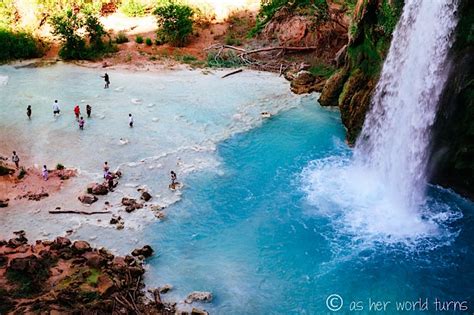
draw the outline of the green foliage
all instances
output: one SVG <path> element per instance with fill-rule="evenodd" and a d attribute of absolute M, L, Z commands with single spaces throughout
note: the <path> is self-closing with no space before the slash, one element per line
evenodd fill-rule
<path fill-rule="evenodd" d="M 208 67 L 225 68 L 229 68 L 238 67 L 242 65 L 242 61 L 233 51 L 229 51 L 229 52 L 222 53 L 218 55 L 218 53 L 216 52 L 212 52 L 208 54 L 206 63 Z"/>
<path fill-rule="evenodd" d="M 336 70 L 334 66 L 326 64 L 320 63 L 315 65 L 313 65 L 309 70 L 314 76 L 325 77 L 323 78 L 328 78 L 334 74 Z"/>
<path fill-rule="evenodd" d="M 65 168 L 63 164 L 59 163 L 56 165 L 56 170 L 64 170 Z"/>
<path fill-rule="evenodd" d="M 459 20 L 456 31 L 456 39 L 454 47 L 456 50 L 460 50 L 470 46 L 474 46 L 474 7 L 470 0 L 462 0 L 459 9 Z"/>
<path fill-rule="evenodd" d="M 377 13 L 378 26 L 382 29 L 385 35 L 390 36 L 393 32 L 403 9 L 403 1 L 401 0 L 392 1 L 388 0 L 383 0 L 381 4 Z"/>
<path fill-rule="evenodd" d="M 182 46 L 185 44 L 188 37 L 193 31 L 193 16 L 194 12 L 191 7 L 183 4 L 174 3 L 170 3 L 165 5 L 157 7 L 154 13 L 157 17 L 158 25 L 157 37 L 163 42 L 169 43 L 176 46 Z"/>
<path fill-rule="evenodd" d="M 224 40 L 224 41 L 226 45 L 240 46 L 242 43 L 240 39 L 236 38 L 231 34 L 227 34 Z"/>
<path fill-rule="evenodd" d="M 153 44 L 153 42 L 151 38 L 146 38 L 145 43 L 147 46 L 152 46 Z"/>
<path fill-rule="evenodd" d="M 14 32 L 4 29 L 0 29 L 0 63 L 10 60 L 17 59 L 23 59 L 39 57 L 43 54 L 43 49 L 40 42 L 31 35 L 27 33 L 23 32 Z"/>
<path fill-rule="evenodd" d="M 117 34 L 117 35 L 115 39 L 115 42 L 118 44 L 125 43 L 129 41 L 128 37 L 126 36 L 125 32 L 121 31 Z"/>
<path fill-rule="evenodd" d="M 136 36 L 135 41 L 136 43 L 141 44 L 145 41 L 144 40 L 142 36 Z"/>
<path fill-rule="evenodd" d="M 107 34 L 104 29 L 97 16 L 90 14 L 75 14 L 71 9 L 56 15 L 51 18 L 51 23 L 53 27 L 53 34 L 60 37 L 63 43 L 59 53 L 61 57 L 67 60 L 82 59 L 88 60 L 97 58 L 116 49 L 111 43 L 110 39 L 106 45 L 103 41 L 103 36 Z M 86 32 L 85 36 L 81 35 L 78 30 L 84 27 Z"/>
<path fill-rule="evenodd" d="M 98 279 L 101 274 L 101 271 L 95 268 L 90 268 L 92 269 L 89 269 L 90 274 L 88 275 L 86 279 L 86 283 L 90 285 L 95 287 L 98 283 Z"/>
<path fill-rule="evenodd" d="M 257 21 L 255 26 L 249 33 L 249 37 L 252 37 L 259 33 L 264 27 L 281 8 L 286 7 L 290 10 L 310 9 L 310 11 L 305 14 L 313 15 L 317 17 L 327 17 L 327 5 L 326 0 L 262 0 L 260 6 L 260 10 L 257 16 Z"/>
<path fill-rule="evenodd" d="M 13 24 L 14 24 L 15 20 L 15 15 L 16 9 L 14 5 L 14 0 L 3 0 L 1 1 L 0 2 L 0 29 L 10 29 Z M 5 46 L 0 46 L 3 47 Z"/>
<path fill-rule="evenodd" d="M 146 12 L 147 6 L 139 0 L 124 0 L 121 5 L 119 9 L 122 12 L 126 15 L 130 17 L 137 17 L 144 16 Z"/>
<path fill-rule="evenodd" d="M 372 41 L 372 37 L 369 32 L 364 32 L 363 42 L 357 45 L 353 45 L 348 48 L 348 54 L 350 58 L 352 69 L 361 69 L 366 75 L 373 76 L 378 74 L 381 68 L 383 60 L 376 48 L 376 45 Z"/>

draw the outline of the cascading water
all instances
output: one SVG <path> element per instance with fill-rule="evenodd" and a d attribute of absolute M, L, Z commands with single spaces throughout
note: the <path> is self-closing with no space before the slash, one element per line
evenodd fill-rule
<path fill-rule="evenodd" d="M 448 64 L 447 57 L 456 24 L 457 0 L 438 0 L 434 1 L 408 0 L 393 36 L 393 40 L 362 131 L 352 156 L 343 157 L 339 154 L 325 159 L 313 161 L 303 172 L 303 189 L 307 194 L 309 202 L 319 215 L 330 217 L 332 222 L 346 233 L 378 242 L 401 242 L 443 234 L 438 228 L 454 218 L 450 207 L 434 206 L 425 200 L 426 180 L 426 167 L 429 153 L 430 129 L 435 119 L 439 97 L 445 83 Z"/>
<path fill-rule="evenodd" d="M 408 207 L 418 206 L 422 202 L 426 185 L 426 167 L 428 156 L 430 137 L 430 129 L 435 119 L 439 97 L 446 80 L 447 55 L 452 42 L 452 35 L 457 22 L 455 16 L 457 5 L 456 1 L 448 0 L 425 1 L 421 0 L 406 1 L 403 13 L 394 33 L 391 47 L 383 68 L 361 135 L 356 143 L 355 156 L 357 160 L 376 172 L 388 187 L 387 191 L 394 195 L 403 206 Z"/>

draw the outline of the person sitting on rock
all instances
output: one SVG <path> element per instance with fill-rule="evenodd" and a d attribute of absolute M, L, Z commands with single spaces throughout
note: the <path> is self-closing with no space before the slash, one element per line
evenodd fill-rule
<path fill-rule="evenodd" d="M 107 172 L 107 173 L 105 177 L 106 180 L 108 184 L 108 187 L 109 191 L 113 191 L 114 186 L 114 182 L 113 181 L 114 177 L 112 173 L 111 172 Z"/>

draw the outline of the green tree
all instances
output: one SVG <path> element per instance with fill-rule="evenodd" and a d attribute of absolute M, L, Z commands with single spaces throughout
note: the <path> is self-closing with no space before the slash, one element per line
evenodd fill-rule
<path fill-rule="evenodd" d="M 84 39 L 78 34 L 78 30 L 84 25 L 84 20 L 77 15 L 73 13 L 70 9 L 61 14 L 56 15 L 51 18 L 51 23 L 53 27 L 53 34 L 60 37 L 64 44 L 61 48 L 59 53 L 62 58 L 67 59 L 83 59 L 85 56 L 86 49 L 86 44 Z"/>
<path fill-rule="evenodd" d="M 154 13 L 156 15 L 158 22 L 158 28 L 157 35 L 161 42 L 165 42 L 177 46 L 184 46 L 188 37 L 193 31 L 193 18 L 194 12 L 192 8 L 183 4 L 173 3 L 169 3 L 162 6 L 157 7 Z"/>

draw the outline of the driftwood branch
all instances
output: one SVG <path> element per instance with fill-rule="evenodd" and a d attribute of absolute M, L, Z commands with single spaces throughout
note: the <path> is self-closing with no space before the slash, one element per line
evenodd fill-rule
<path fill-rule="evenodd" d="M 84 211 L 64 210 L 52 210 L 48 212 L 52 214 L 76 214 L 89 215 L 100 214 L 104 214 L 111 213 L 111 211 L 94 211 L 90 212 Z"/>
<path fill-rule="evenodd" d="M 239 68 L 241 69 L 238 69 L 229 73 L 228 73 L 221 77 L 221 78 L 225 78 L 232 75 L 239 73 L 243 71 L 243 69 Z"/>

